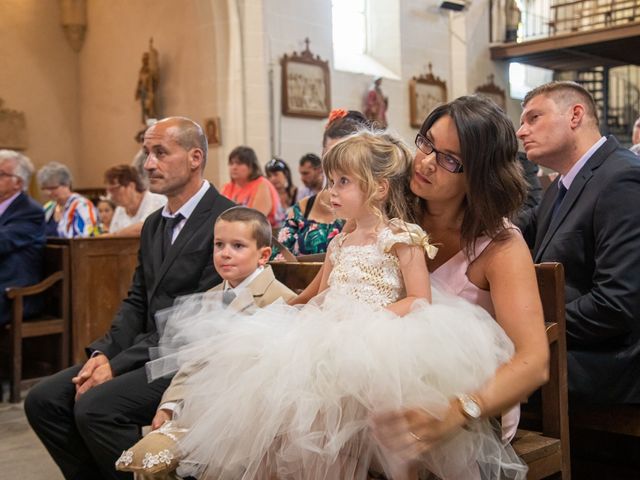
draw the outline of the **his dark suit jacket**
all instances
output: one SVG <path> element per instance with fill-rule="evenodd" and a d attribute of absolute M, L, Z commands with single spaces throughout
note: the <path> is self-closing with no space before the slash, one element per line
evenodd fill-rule
<path fill-rule="evenodd" d="M 520 226 L 532 250 L 535 262 L 560 261 L 565 267 L 569 382 L 569 389 L 572 394 L 586 401 L 612 403 L 640 403 L 640 212 L 640 158 L 620 146 L 615 137 L 609 137 L 587 162 L 575 178 L 555 216 L 551 220 L 551 213 L 558 190 L 558 179 L 549 186 L 539 207 L 528 223 Z"/>
<path fill-rule="evenodd" d="M 176 297 L 207 290 L 222 281 L 212 265 L 213 237 L 213 225 L 219 214 L 235 204 L 224 197 L 211 185 L 187 221 L 163 260 L 161 254 L 164 222 L 160 209 L 150 215 L 144 223 L 141 234 L 138 265 L 135 272 L 128 296 L 123 302 L 113 321 L 110 331 L 102 338 L 92 343 L 87 349 L 87 354 L 99 350 L 109 358 L 111 367 L 115 375 L 141 367 L 149 360 L 149 348 L 157 345 L 158 333 L 155 318 L 156 312 L 172 305 Z"/>
<path fill-rule="evenodd" d="M 44 213 L 42 207 L 22 191 L 14 200 L 0 217 L 0 326 L 10 320 L 9 305 L 4 293 L 5 288 L 12 286 L 23 286 L 37 283 L 41 280 L 42 270 L 42 255 L 45 242 L 45 233 Z M 39 304 L 28 298 L 24 305 L 26 317 L 34 315 L 37 311 Z"/>

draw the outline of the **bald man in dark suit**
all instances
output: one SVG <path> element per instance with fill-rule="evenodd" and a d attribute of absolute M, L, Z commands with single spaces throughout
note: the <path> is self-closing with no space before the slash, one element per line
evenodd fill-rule
<path fill-rule="evenodd" d="M 25 401 L 25 409 L 30 423 L 67 479 L 132 478 L 130 473 L 116 472 L 114 465 L 121 452 L 139 439 L 141 426 L 150 423 L 163 393 L 170 381 L 167 377 L 148 383 L 144 367 L 149 358 L 149 348 L 157 346 L 159 333 L 154 313 L 171 305 L 177 296 L 205 291 L 221 281 L 211 262 L 213 245 L 213 225 L 218 215 L 232 206 L 232 202 L 220 195 L 213 185 L 202 179 L 207 153 L 207 141 L 201 127 L 190 119 L 172 116 L 159 122 L 146 130 L 143 147 L 147 157 L 144 168 L 149 172 L 150 190 L 167 196 L 168 204 L 148 217 L 142 228 L 138 263 L 128 296 L 123 302 L 107 334 L 87 347 L 88 361 L 83 365 L 77 365 L 46 379 L 31 390 Z"/>

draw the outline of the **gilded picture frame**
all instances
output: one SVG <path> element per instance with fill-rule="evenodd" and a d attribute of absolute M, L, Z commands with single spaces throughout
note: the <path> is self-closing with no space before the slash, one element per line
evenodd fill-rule
<path fill-rule="evenodd" d="M 329 62 L 321 59 L 318 55 L 314 56 L 309 49 L 309 40 L 305 38 L 306 49 L 299 54 L 295 52 L 290 55 L 285 54 L 281 59 L 282 75 L 281 81 L 282 89 L 282 115 L 305 118 L 326 118 L 331 110 L 331 91 Z"/>
<path fill-rule="evenodd" d="M 420 128 L 430 112 L 437 106 L 447 101 L 447 89 L 446 82 L 440 78 L 433 75 L 431 62 L 428 66 L 429 73 L 412 78 L 409 83 L 410 117 L 410 125 L 414 128 Z"/>
<path fill-rule="evenodd" d="M 475 93 L 486 97 L 490 99 L 496 103 L 502 110 L 506 112 L 506 95 L 505 90 L 501 88 L 494 83 L 494 75 L 490 74 L 487 79 L 487 83 L 481 85 L 475 89 Z"/>
<path fill-rule="evenodd" d="M 207 137 L 208 145 L 214 147 L 222 145 L 221 137 L 220 122 L 220 117 L 212 117 L 204 119 L 204 126 L 206 137 Z"/>

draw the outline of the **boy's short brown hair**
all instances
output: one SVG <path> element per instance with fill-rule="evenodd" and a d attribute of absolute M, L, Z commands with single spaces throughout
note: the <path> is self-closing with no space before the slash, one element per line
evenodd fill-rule
<path fill-rule="evenodd" d="M 235 206 L 226 210 L 217 217 L 216 224 L 222 220 L 229 222 L 242 222 L 251 224 L 253 234 L 253 238 L 256 242 L 258 248 L 271 247 L 271 239 L 272 233 L 271 226 L 266 216 L 262 213 L 255 209 L 243 206 Z"/>

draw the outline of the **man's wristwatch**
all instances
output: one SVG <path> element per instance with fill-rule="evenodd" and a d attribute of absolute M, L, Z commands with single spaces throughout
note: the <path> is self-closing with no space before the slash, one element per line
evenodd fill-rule
<path fill-rule="evenodd" d="M 479 402 L 477 398 L 471 395 L 467 394 L 462 394 L 458 396 L 459 404 L 462 412 L 465 417 L 469 420 L 473 421 L 479 419 L 482 414 L 482 410 Z"/>

